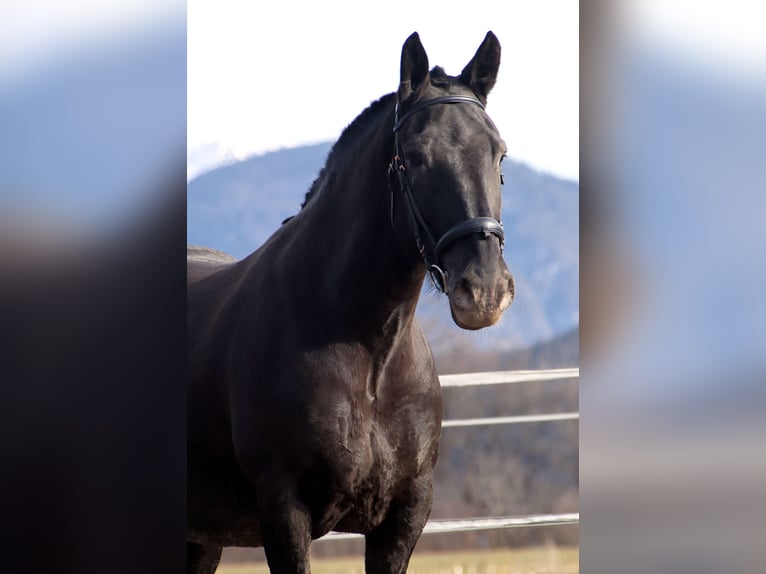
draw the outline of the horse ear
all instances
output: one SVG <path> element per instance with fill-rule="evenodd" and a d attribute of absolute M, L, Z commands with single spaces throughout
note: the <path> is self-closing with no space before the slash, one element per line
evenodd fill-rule
<path fill-rule="evenodd" d="M 460 78 L 464 83 L 468 84 L 481 99 L 485 99 L 495 84 L 499 67 L 501 50 L 499 42 L 493 32 L 489 31 L 473 58 L 462 71 Z"/>
<path fill-rule="evenodd" d="M 398 91 L 398 97 L 401 102 L 414 96 L 415 98 L 421 94 L 427 83 L 429 65 L 427 55 L 417 32 L 408 37 L 404 44 L 402 49 L 400 73 L 400 83 Z"/>

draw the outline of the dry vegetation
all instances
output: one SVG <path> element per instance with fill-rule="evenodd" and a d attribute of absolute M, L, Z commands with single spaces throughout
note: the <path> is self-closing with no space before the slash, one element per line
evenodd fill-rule
<path fill-rule="evenodd" d="M 579 553 L 577 547 L 566 547 L 546 546 L 509 550 L 504 550 L 423 554 L 413 555 L 407 574 L 579 574 Z M 364 574 L 364 567 L 362 558 L 347 559 L 312 559 L 312 574 Z M 264 562 L 241 564 L 221 564 L 218 574 L 268 574 L 269 570 Z"/>

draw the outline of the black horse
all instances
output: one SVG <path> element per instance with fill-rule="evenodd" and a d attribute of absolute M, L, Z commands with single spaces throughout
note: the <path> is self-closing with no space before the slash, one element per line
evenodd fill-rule
<path fill-rule="evenodd" d="M 462 328 L 478 329 L 495 323 L 514 296 L 513 280 L 502 257 L 501 164 L 506 147 L 483 107 L 495 81 L 501 55 L 497 38 L 490 32 L 459 77 L 449 76 L 438 66 L 429 72 L 428 58 L 416 33 L 403 44 L 399 89 L 375 102 L 345 129 L 307 195 L 300 211 L 277 230 L 257 251 L 240 261 L 208 248 L 188 249 L 188 555 L 190 572 L 215 572 L 223 546 L 264 546 L 272 573 L 309 573 L 309 543 L 332 530 L 365 534 L 367 573 L 403 573 L 431 510 L 432 476 L 439 445 L 442 407 L 440 389 L 432 353 L 414 314 L 426 272 L 448 296 L 454 321 Z"/>

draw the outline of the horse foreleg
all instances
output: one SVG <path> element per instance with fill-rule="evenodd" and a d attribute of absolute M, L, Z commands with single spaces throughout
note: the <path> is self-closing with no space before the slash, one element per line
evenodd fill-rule
<path fill-rule="evenodd" d="M 366 536 L 365 561 L 365 570 L 367 574 L 405 574 L 413 549 L 419 538 L 430 514 L 432 503 L 432 476 L 424 476 L 418 478 L 404 495 L 393 502 L 386 517 L 382 523 Z"/>
<path fill-rule="evenodd" d="M 288 479 L 272 477 L 269 481 L 263 480 L 259 482 L 258 501 L 264 549 L 271 574 L 310 574 L 311 515 L 308 509 L 296 496 Z"/>
<path fill-rule="evenodd" d="M 213 574 L 216 570 L 220 560 L 223 548 L 215 546 L 205 546 L 187 541 L 187 572 L 190 574 Z"/>

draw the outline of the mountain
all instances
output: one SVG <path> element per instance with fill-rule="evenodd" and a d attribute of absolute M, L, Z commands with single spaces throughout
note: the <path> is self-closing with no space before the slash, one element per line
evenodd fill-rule
<path fill-rule="evenodd" d="M 502 350 L 526 347 L 572 330 L 579 324 L 579 187 L 577 182 L 561 179 L 507 159 L 504 163 L 503 216 L 506 234 L 505 257 L 516 281 L 517 299 L 498 325 L 476 332 L 462 331 L 452 323 L 445 297 L 429 292 L 423 294 L 417 311 L 436 353 L 444 353 L 455 346 Z M 188 185 L 187 206 L 187 242 L 220 249 L 240 258 L 255 250 L 281 224 L 282 220 L 297 212 L 306 192 L 322 166 L 331 147 L 329 142 L 264 154 L 218 168 L 194 178 Z"/>

